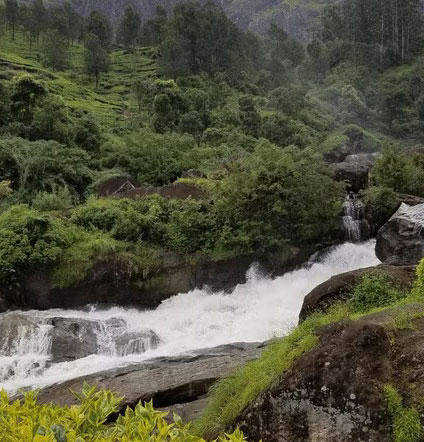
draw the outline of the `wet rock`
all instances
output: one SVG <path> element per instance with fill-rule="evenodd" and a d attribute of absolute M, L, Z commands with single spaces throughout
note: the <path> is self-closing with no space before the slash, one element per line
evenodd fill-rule
<path fill-rule="evenodd" d="M 106 371 L 83 377 L 49 387 L 41 390 L 39 397 L 40 403 L 47 403 L 51 402 L 62 405 L 76 404 L 76 399 L 70 390 L 80 391 L 84 382 L 114 391 L 125 398 L 120 407 L 120 412 L 128 406 L 134 406 L 140 401 L 148 401 L 152 399 L 155 407 L 173 411 L 177 410 L 190 420 L 197 416 L 203 409 L 205 405 L 204 397 L 212 384 L 249 360 L 258 358 L 263 348 L 263 344 L 245 344 L 241 343 L 221 346 L 216 348 L 201 350 L 178 356 L 158 358 L 152 360 L 122 368 Z"/>
<path fill-rule="evenodd" d="M 376 159 L 376 154 L 355 154 L 353 155 L 348 155 L 344 161 L 342 162 L 331 164 L 330 167 L 333 171 L 335 179 L 338 181 L 345 181 L 348 183 L 347 190 L 356 193 L 368 187 L 369 178 L 369 174 L 373 166 Z"/>
<path fill-rule="evenodd" d="M 124 333 L 116 338 L 115 341 L 116 351 L 119 356 L 124 356 L 132 354 L 141 354 L 151 349 L 156 349 L 160 342 L 160 339 L 155 332 L 150 330 L 150 331 L 141 332 L 141 333 L 132 332 L 128 332 Z"/>
<path fill-rule="evenodd" d="M 378 258 L 384 263 L 394 265 L 416 265 L 424 256 L 424 204 L 419 204 L 411 207 L 403 202 L 398 210 L 383 227 L 379 230 L 377 235 L 376 252 Z"/>
<path fill-rule="evenodd" d="M 348 272 L 334 276 L 325 282 L 319 285 L 315 288 L 305 297 L 299 317 L 300 322 L 304 320 L 311 314 L 317 311 L 324 311 L 336 302 L 343 299 L 347 299 L 351 296 L 353 288 L 358 284 L 365 273 L 370 271 L 390 276 L 396 283 L 398 287 L 407 289 L 411 287 L 415 277 L 415 266 L 395 266 L 381 265 L 383 266 L 372 267 Z"/>
<path fill-rule="evenodd" d="M 98 340 L 96 331 L 99 325 L 94 321 L 72 318 L 51 318 L 47 323 L 52 325 L 51 336 L 51 357 L 50 362 L 55 363 L 74 360 L 86 357 L 92 354 L 97 354 Z"/>

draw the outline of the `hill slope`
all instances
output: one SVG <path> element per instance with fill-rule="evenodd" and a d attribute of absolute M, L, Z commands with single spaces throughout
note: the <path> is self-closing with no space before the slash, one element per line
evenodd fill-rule
<path fill-rule="evenodd" d="M 322 8 L 327 4 L 333 3 L 338 0 L 213 0 L 224 8 L 230 18 L 244 30 L 250 30 L 260 32 L 265 32 L 271 22 L 284 27 L 291 37 L 305 39 L 311 24 Z M 70 0 L 73 6 L 81 15 L 87 15 L 93 10 L 98 10 L 104 13 L 116 23 L 125 7 L 131 4 L 145 20 L 150 18 L 154 13 L 157 6 L 162 6 L 170 12 L 179 0 Z M 55 0 L 60 3 L 65 0 Z"/>

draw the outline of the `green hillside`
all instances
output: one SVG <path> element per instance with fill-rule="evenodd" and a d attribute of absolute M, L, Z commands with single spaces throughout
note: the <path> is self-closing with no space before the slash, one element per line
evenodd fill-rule
<path fill-rule="evenodd" d="M 150 58 L 155 51 L 149 48 L 139 48 L 133 53 L 118 49 L 111 51 L 110 58 L 111 58 L 110 69 L 102 78 L 100 87 L 96 90 L 93 81 L 84 74 L 83 65 L 83 46 L 76 44 L 68 49 L 72 68 L 64 72 L 55 72 L 44 67 L 41 63 L 40 47 L 36 45 L 30 50 L 28 42 L 23 32 L 17 32 L 15 40 L 12 40 L 8 34 L 4 33 L 0 36 L 0 78 L 7 84 L 11 82 L 15 76 L 27 73 L 39 80 L 43 81 L 51 93 L 61 96 L 67 106 L 73 109 L 84 111 L 94 114 L 101 122 L 110 124 L 117 119 L 126 119 L 125 112 L 134 106 L 131 100 L 131 87 L 134 77 L 140 77 L 150 78 L 156 75 L 155 61 Z"/>

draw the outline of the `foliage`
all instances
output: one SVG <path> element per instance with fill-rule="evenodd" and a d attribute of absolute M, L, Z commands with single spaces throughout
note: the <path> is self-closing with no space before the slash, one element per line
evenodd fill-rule
<path fill-rule="evenodd" d="M 399 204 L 399 199 L 397 193 L 391 188 L 379 186 L 372 186 L 364 191 L 364 199 L 366 206 L 374 225 L 375 229 L 377 229 L 384 225 L 395 212 Z"/>
<path fill-rule="evenodd" d="M 104 47 L 104 43 L 99 38 L 96 34 L 87 34 L 85 41 L 85 55 L 84 60 L 86 73 L 95 77 L 96 87 L 97 88 L 99 84 L 100 78 L 101 73 L 108 71 L 109 67 L 109 57 L 107 51 Z"/>
<path fill-rule="evenodd" d="M 424 195 L 423 179 L 424 177 L 424 169 L 419 161 L 415 161 L 412 156 L 408 156 L 398 148 L 392 145 L 385 146 L 382 157 L 377 159 L 372 174 L 372 183 L 375 185 L 385 187 L 393 190 L 397 192 L 401 192 L 416 195 Z"/>
<path fill-rule="evenodd" d="M 140 26 L 141 22 L 140 16 L 133 10 L 131 6 L 128 6 L 124 11 L 119 24 L 117 32 L 117 41 L 122 44 L 126 47 L 132 47 L 134 44 L 139 31 Z"/>
<path fill-rule="evenodd" d="M 95 259 L 101 258 L 127 250 L 126 245 L 115 240 L 108 235 L 97 232 L 89 232 L 71 227 L 71 231 L 75 238 L 70 246 L 63 251 L 56 265 L 52 276 L 53 282 L 57 287 L 67 287 L 83 279 L 89 270 L 93 267 Z"/>
<path fill-rule="evenodd" d="M 279 248 L 292 238 L 302 241 L 308 242 L 331 235 L 338 222 L 338 213 L 340 206 L 341 187 L 333 181 L 321 158 L 309 150 L 299 150 L 293 147 L 283 150 L 268 142 L 260 141 L 252 154 L 244 158 L 237 169 L 223 180 L 221 188 L 222 193 L 218 201 L 225 218 L 226 227 L 221 235 L 220 242 L 224 248 L 233 248 L 245 253 L 261 251 L 265 248 Z"/>
<path fill-rule="evenodd" d="M 360 283 L 353 289 L 353 296 L 351 301 L 355 311 L 361 312 L 365 312 L 375 308 L 384 307 L 395 303 L 401 299 L 406 297 L 409 294 L 404 290 L 397 288 L 396 283 L 390 276 L 389 274 L 383 274 L 379 272 L 366 272 L 362 277 Z"/>
<path fill-rule="evenodd" d="M 32 202 L 32 207 L 36 210 L 41 212 L 46 211 L 64 210 L 72 208 L 74 204 L 74 199 L 71 193 L 67 187 L 60 188 L 54 188 L 52 192 L 40 192 L 36 194 Z"/>
<path fill-rule="evenodd" d="M 20 276 L 23 271 L 33 266 L 49 265 L 55 262 L 63 252 L 61 251 L 73 241 L 63 222 L 46 214 L 42 214 L 24 205 L 17 205 L 0 215 L 0 276 L 3 281 L 10 283 Z"/>
<path fill-rule="evenodd" d="M 142 442 L 146 441 L 159 442 L 171 441 L 176 442 L 205 442 L 204 440 L 193 435 L 189 425 L 184 425 L 179 417 L 175 415 L 171 421 L 165 419 L 168 413 L 154 410 L 152 403 L 139 403 L 132 409 L 128 407 L 123 414 L 119 415 L 113 424 L 108 424 L 108 418 L 119 410 L 119 406 L 122 400 L 109 390 L 98 390 L 85 384 L 79 394 L 74 393 L 78 400 L 78 404 L 71 407 L 62 407 L 51 404 L 46 405 L 37 403 L 37 392 L 26 392 L 22 400 L 12 401 L 4 391 L 0 394 L 0 410 L 2 417 L 0 424 L 0 430 L 4 442 L 20 441 L 25 442 L 48 442 L 57 441 L 80 442 L 84 441 L 101 442 Z M 219 437 L 219 442 L 242 442 L 246 440 L 238 429 L 234 433 Z"/>
<path fill-rule="evenodd" d="M 63 70 L 68 67 L 69 63 L 68 47 L 68 43 L 63 35 L 57 30 L 49 30 L 43 38 L 43 50 L 44 64 L 54 70 Z"/>
<path fill-rule="evenodd" d="M 387 410 L 392 420 L 392 426 L 393 442 L 417 442 L 421 441 L 424 434 L 424 430 L 421 424 L 421 419 L 418 410 L 414 407 L 405 407 L 401 396 L 393 385 L 386 384 L 383 389 L 387 403 Z"/>
<path fill-rule="evenodd" d="M 82 192 L 91 180 L 91 172 L 87 165 L 89 157 L 86 152 L 75 148 L 68 148 L 54 141 L 40 141 L 30 142 L 20 138 L 5 138 L 0 140 L 0 175 L 2 180 L 10 179 L 14 190 L 30 195 L 39 191 L 52 190 L 56 186 L 67 186 L 77 193 Z"/>

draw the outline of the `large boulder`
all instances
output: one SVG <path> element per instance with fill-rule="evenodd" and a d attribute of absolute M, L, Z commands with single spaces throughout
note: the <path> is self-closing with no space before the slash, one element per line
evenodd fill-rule
<path fill-rule="evenodd" d="M 368 187 L 369 175 L 377 156 L 376 154 L 365 154 L 360 154 L 348 155 L 343 162 L 331 164 L 330 167 L 333 171 L 335 179 L 338 181 L 347 181 L 347 190 L 356 193 Z"/>
<path fill-rule="evenodd" d="M 48 324 L 52 326 L 50 334 L 51 336 L 50 362 L 55 363 L 74 360 L 86 357 L 92 354 L 97 354 L 98 340 L 96 331 L 98 324 L 94 321 L 75 318 L 63 318 L 59 317 L 49 319 Z"/>
<path fill-rule="evenodd" d="M 262 393 L 242 414 L 236 422 L 249 441 L 290 442 L 392 442 L 392 424 L 383 387 L 388 384 L 394 385 L 405 400 L 405 406 L 415 405 L 421 411 L 421 399 L 424 394 L 424 323 L 422 306 L 408 306 L 394 311 L 370 316 L 359 321 L 347 321 L 331 325 L 319 330 L 319 345 L 300 357 L 293 365 L 269 390 Z M 399 315 L 408 315 L 413 319 L 410 327 L 399 329 L 393 328 L 393 319 Z"/>
<path fill-rule="evenodd" d="M 84 382 L 114 391 L 124 398 L 119 410 L 123 411 L 127 406 L 134 406 L 140 401 L 148 401 L 152 399 L 155 407 L 178 412 L 184 420 L 191 420 L 198 416 L 204 408 L 206 404 L 205 396 L 212 384 L 249 360 L 256 359 L 261 353 L 264 345 L 259 343 L 247 344 L 240 343 L 223 346 L 211 349 L 200 350 L 179 356 L 158 358 L 152 360 L 122 368 L 114 369 L 75 379 L 61 384 L 57 384 L 41 390 L 39 397 L 41 403 L 53 403 L 63 405 L 70 405 L 78 403 L 71 391 L 80 391 Z"/>
<path fill-rule="evenodd" d="M 99 321 L 76 318 L 55 317 L 49 319 L 47 323 L 52 326 L 50 333 L 51 340 L 50 353 L 50 363 L 57 363 L 67 361 L 71 361 L 89 356 L 95 354 L 109 354 L 116 353 L 117 355 L 124 356 L 130 354 L 140 354 L 157 347 L 159 339 L 155 332 L 149 330 L 138 332 L 128 332 L 125 321 L 117 318 L 105 321 Z"/>
<path fill-rule="evenodd" d="M 402 203 L 398 210 L 383 227 L 379 230 L 377 235 L 376 252 L 378 258 L 384 263 L 394 265 L 416 265 L 424 256 L 424 204 L 420 204 L 413 206 Z"/>
<path fill-rule="evenodd" d="M 299 316 L 299 320 L 303 321 L 311 314 L 317 311 L 324 311 L 337 301 L 349 298 L 352 294 L 352 290 L 360 281 L 364 274 L 371 271 L 378 274 L 389 275 L 396 283 L 399 288 L 407 289 L 411 287 L 415 277 L 415 266 L 394 266 L 383 265 L 379 266 L 356 270 L 334 276 L 328 280 L 314 288 L 305 298 Z"/>

